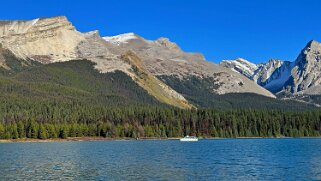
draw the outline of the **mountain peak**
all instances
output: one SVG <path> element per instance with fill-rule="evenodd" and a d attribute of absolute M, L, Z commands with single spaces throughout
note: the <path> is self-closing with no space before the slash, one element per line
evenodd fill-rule
<path fill-rule="evenodd" d="M 301 64 L 305 62 L 315 62 L 315 61 L 320 59 L 321 55 L 321 44 L 318 42 L 314 40 L 312 40 L 308 42 L 306 46 L 302 49 L 301 53 L 296 60 L 296 62 Z"/>
<path fill-rule="evenodd" d="M 304 49 L 305 50 L 312 50 L 321 52 L 321 44 L 315 40 L 310 40 L 312 41 L 309 41 Z"/>
<path fill-rule="evenodd" d="M 158 39 L 154 42 L 156 43 L 167 48 L 172 50 L 181 51 L 180 47 L 175 43 L 170 41 L 168 38 L 162 37 Z"/>
<path fill-rule="evenodd" d="M 75 29 L 69 21 L 66 16 L 55 16 L 57 17 L 44 18 L 40 18 L 29 20 L 17 20 L 11 21 L 13 20 L 8 20 L 0 21 L 0 37 L 2 37 L 20 34 L 24 34 L 31 33 L 39 31 L 43 31 L 64 27 L 64 28 L 73 30 Z"/>
<path fill-rule="evenodd" d="M 319 43 L 319 42 L 315 40 L 310 40 L 312 41 L 309 41 L 305 48 L 305 49 L 317 51 L 321 52 L 321 43 Z"/>
<path fill-rule="evenodd" d="M 310 40 L 307 45 L 307 46 L 311 46 L 315 45 L 320 44 L 318 41 L 314 40 Z"/>

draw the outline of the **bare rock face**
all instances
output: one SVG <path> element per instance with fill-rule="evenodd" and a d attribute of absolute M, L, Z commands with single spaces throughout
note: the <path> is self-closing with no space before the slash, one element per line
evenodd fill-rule
<path fill-rule="evenodd" d="M 72 24 L 68 21 L 66 17 L 55 17 L 53 18 L 48 18 L 36 19 L 28 21 L 0 21 L 0 43 L 2 43 L 3 47 L 10 49 L 17 57 L 25 59 L 28 58 L 38 61 L 42 63 L 50 63 L 60 61 L 65 61 L 77 58 L 77 53 L 75 49 L 79 42 L 85 40 L 82 34 L 76 31 Z"/>
<path fill-rule="evenodd" d="M 32 20 L 26 21 L 1 21 L 0 24 L 0 37 L 10 36 L 31 33 L 36 33 L 44 31 L 59 29 L 64 29 L 75 30 L 75 29 L 72 25 L 67 19 L 66 17 L 60 16 L 61 17 L 47 18 L 40 18 Z"/>
<path fill-rule="evenodd" d="M 292 93 L 297 93 L 302 94 L 306 93 L 311 94 L 321 94 L 321 90 L 320 86 L 321 80 L 321 44 L 316 41 L 312 40 L 314 41 L 310 41 L 302 51 L 295 61 L 295 65 L 291 72 L 291 77 L 285 86 L 285 89 L 289 90 L 289 87 Z"/>

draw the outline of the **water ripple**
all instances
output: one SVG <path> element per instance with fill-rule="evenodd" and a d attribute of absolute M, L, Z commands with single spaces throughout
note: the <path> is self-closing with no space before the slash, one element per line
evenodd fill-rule
<path fill-rule="evenodd" d="M 0 180 L 321 180 L 321 139 L 221 139 L 219 140 L 203 140 L 193 143 L 183 143 L 174 140 L 168 141 L 128 141 L 124 142 L 116 141 L 74 142 L 40 143 L 8 143 L 0 144 Z"/>

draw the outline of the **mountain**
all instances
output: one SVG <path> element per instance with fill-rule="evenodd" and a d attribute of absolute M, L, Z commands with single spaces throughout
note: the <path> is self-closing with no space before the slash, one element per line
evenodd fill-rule
<path fill-rule="evenodd" d="M 129 55 L 112 54 L 108 49 L 107 44 L 99 35 L 97 31 L 82 33 L 78 32 L 72 24 L 68 21 L 66 17 L 55 17 L 51 18 L 43 18 L 27 21 L 0 21 L 0 43 L 4 49 L 9 50 L 18 59 L 29 62 L 38 62 L 42 64 L 48 64 L 57 62 L 61 62 L 79 59 L 87 59 L 93 61 L 96 69 L 103 73 L 113 72 L 117 70 L 124 72 L 128 75 L 150 94 L 161 102 L 183 108 L 188 108 L 193 107 L 184 98 L 175 91 L 144 70 L 140 69 L 138 70 L 145 74 L 137 74 L 138 68 L 134 72 L 132 67 L 142 67 L 135 64 L 139 61 L 127 61 L 132 59 L 122 60 L 129 56 Z M 142 75 L 148 75 L 148 79 L 142 78 Z M 5 63 L 3 67 L 7 66 Z"/>
<path fill-rule="evenodd" d="M 285 90 L 289 91 L 296 94 L 321 94 L 321 84 L 320 86 L 321 80 L 321 44 L 316 41 L 310 41 L 302 51 L 295 61 L 295 65 L 291 72 L 291 76 L 284 86 Z"/>
<path fill-rule="evenodd" d="M 136 34 L 132 33 L 123 34 L 115 36 L 101 37 L 98 31 L 93 31 L 85 33 L 79 32 L 65 16 L 49 18 L 40 18 L 26 21 L 22 20 L 16 21 L 0 21 L 0 41 L 1 49 L 0 54 L 1 70 L 6 74 L 10 74 L 21 71 L 33 66 L 64 62 L 75 60 L 89 60 L 93 62 L 93 66 L 99 73 L 110 73 L 118 71 L 123 72 L 150 95 L 160 102 L 177 107 L 184 108 L 191 108 L 196 106 L 194 102 L 185 98 L 187 96 L 168 85 L 165 80 L 178 78 L 184 80 L 195 78 L 201 82 L 206 79 L 208 83 L 206 87 L 210 94 L 221 95 L 231 93 L 250 93 L 273 98 L 275 97 L 272 93 L 257 85 L 243 76 L 230 70 L 214 64 L 206 60 L 202 54 L 185 52 L 176 44 L 172 42 L 167 38 L 160 38 L 154 41 L 145 39 Z"/>
<path fill-rule="evenodd" d="M 321 84 L 320 86 L 321 78 L 321 44 L 314 40 L 309 42 L 306 46 L 301 52 L 295 61 L 293 62 L 278 60 L 271 60 L 266 63 L 262 64 L 253 64 L 247 61 L 242 59 L 230 60 L 225 60 L 220 63 L 220 65 L 231 69 L 244 75 L 253 80 L 258 84 L 271 91 L 272 92 L 280 94 L 282 92 L 287 94 L 298 95 L 321 95 Z"/>
<path fill-rule="evenodd" d="M 220 65 L 242 74 L 268 90 L 275 93 L 281 90 L 282 90 L 283 86 L 290 76 L 292 68 L 293 68 L 293 63 L 287 61 L 277 60 L 274 59 L 270 60 L 266 63 L 258 64 L 254 64 L 244 59 L 239 58 L 235 60 L 223 60 L 220 64 Z"/>
<path fill-rule="evenodd" d="M 128 33 L 110 37 L 104 37 L 104 39 L 108 44 L 109 50 L 115 54 L 123 54 L 124 52 L 131 51 L 138 55 L 141 59 L 143 64 L 147 71 L 158 77 L 170 77 L 179 78 L 183 80 L 194 77 L 201 80 L 206 79 L 211 80 L 211 85 L 210 83 L 212 93 L 218 94 L 235 93 L 254 93 L 270 97 L 274 97 L 274 95 L 240 75 L 239 74 L 214 64 L 206 60 L 202 54 L 185 52 L 175 43 L 171 42 L 168 38 L 160 38 L 154 41 L 145 39 L 140 36 L 133 33 Z"/>

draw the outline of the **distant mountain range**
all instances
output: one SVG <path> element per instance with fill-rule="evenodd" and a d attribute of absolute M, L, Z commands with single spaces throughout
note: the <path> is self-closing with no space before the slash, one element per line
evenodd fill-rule
<path fill-rule="evenodd" d="M 127 99 L 134 98 L 127 103 L 135 103 L 168 105 L 183 108 L 212 107 L 218 108 L 255 107 L 287 107 L 284 101 L 277 100 L 275 95 L 295 95 L 300 94 L 317 95 L 321 93 L 320 79 L 320 72 L 321 46 L 317 41 L 312 41 L 304 48 L 295 62 L 290 62 L 278 60 L 272 60 L 264 64 L 253 64 L 243 59 L 229 60 L 222 61 L 220 65 L 214 64 L 206 60 L 202 54 L 185 52 L 176 44 L 172 42 L 167 38 L 160 38 L 156 40 L 147 40 L 134 33 L 121 34 L 116 36 L 101 37 L 98 31 L 82 33 L 77 30 L 65 16 L 60 17 L 42 18 L 25 21 L 0 21 L 0 71 L 2 75 L 3 82 L 18 85 L 26 92 L 31 92 L 35 91 L 44 96 L 49 92 L 51 96 L 56 92 L 65 96 L 67 91 L 70 95 L 69 99 L 86 100 L 86 96 L 92 102 L 97 102 L 115 100 L 125 103 Z M 303 99 L 299 99 L 301 102 L 290 102 L 299 108 Z M 23 96 L 20 90 L 14 90 L 16 95 Z M 50 88 L 44 88 L 42 83 L 48 83 Z M 30 83 L 36 87 L 31 88 L 24 85 Z M 88 60 L 92 63 L 84 63 Z M 122 84 L 122 80 L 128 84 Z M 84 71 L 83 76 L 80 70 Z M 111 97 L 116 99 L 107 99 Z"/>
<path fill-rule="evenodd" d="M 279 60 L 269 60 L 267 63 L 257 64 L 250 63 L 250 62 L 241 58 L 234 60 L 224 60 L 219 64 L 222 66 L 228 68 L 245 76 L 252 80 L 263 87 L 277 95 L 286 96 L 290 96 L 294 98 L 297 98 L 309 96 L 316 96 L 321 95 L 321 44 L 313 39 L 304 47 L 298 56 L 296 60 L 292 62 Z"/>

